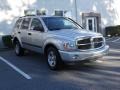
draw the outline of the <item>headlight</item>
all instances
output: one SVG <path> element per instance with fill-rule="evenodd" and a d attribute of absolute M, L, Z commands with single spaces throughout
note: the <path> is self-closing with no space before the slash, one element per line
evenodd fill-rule
<path fill-rule="evenodd" d="M 71 42 L 64 42 L 63 45 L 64 50 L 70 51 L 71 50 L 75 50 L 76 48 L 75 43 Z"/>

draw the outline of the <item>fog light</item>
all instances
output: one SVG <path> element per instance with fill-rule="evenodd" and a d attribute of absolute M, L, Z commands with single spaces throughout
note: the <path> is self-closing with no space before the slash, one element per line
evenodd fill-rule
<path fill-rule="evenodd" d="M 79 55 L 75 55 L 71 58 L 76 59 L 80 58 L 79 57 Z"/>

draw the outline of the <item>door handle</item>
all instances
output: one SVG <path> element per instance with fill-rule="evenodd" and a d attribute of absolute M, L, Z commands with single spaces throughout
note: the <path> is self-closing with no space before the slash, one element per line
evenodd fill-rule
<path fill-rule="evenodd" d="M 33 35 L 30 33 L 28 33 L 28 35 Z"/>
<path fill-rule="evenodd" d="M 18 32 L 19 35 L 21 32 Z"/>

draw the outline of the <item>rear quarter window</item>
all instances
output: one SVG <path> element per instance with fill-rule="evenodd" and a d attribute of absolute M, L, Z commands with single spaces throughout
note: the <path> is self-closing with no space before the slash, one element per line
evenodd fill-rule
<path fill-rule="evenodd" d="M 20 25 L 22 21 L 22 19 L 18 19 L 15 24 L 14 28 L 17 29 L 21 28 L 20 27 Z"/>
<path fill-rule="evenodd" d="M 21 29 L 28 29 L 29 27 L 29 23 L 30 25 L 31 18 L 24 18 L 22 24 L 21 25 Z"/>

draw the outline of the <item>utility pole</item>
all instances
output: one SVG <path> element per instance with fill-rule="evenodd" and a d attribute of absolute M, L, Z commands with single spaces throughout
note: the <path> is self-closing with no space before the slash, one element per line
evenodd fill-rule
<path fill-rule="evenodd" d="M 75 3 L 74 7 L 75 5 L 75 13 L 76 23 L 78 20 L 77 19 L 78 15 L 77 6 L 77 0 L 75 0 L 74 4 Z"/>

